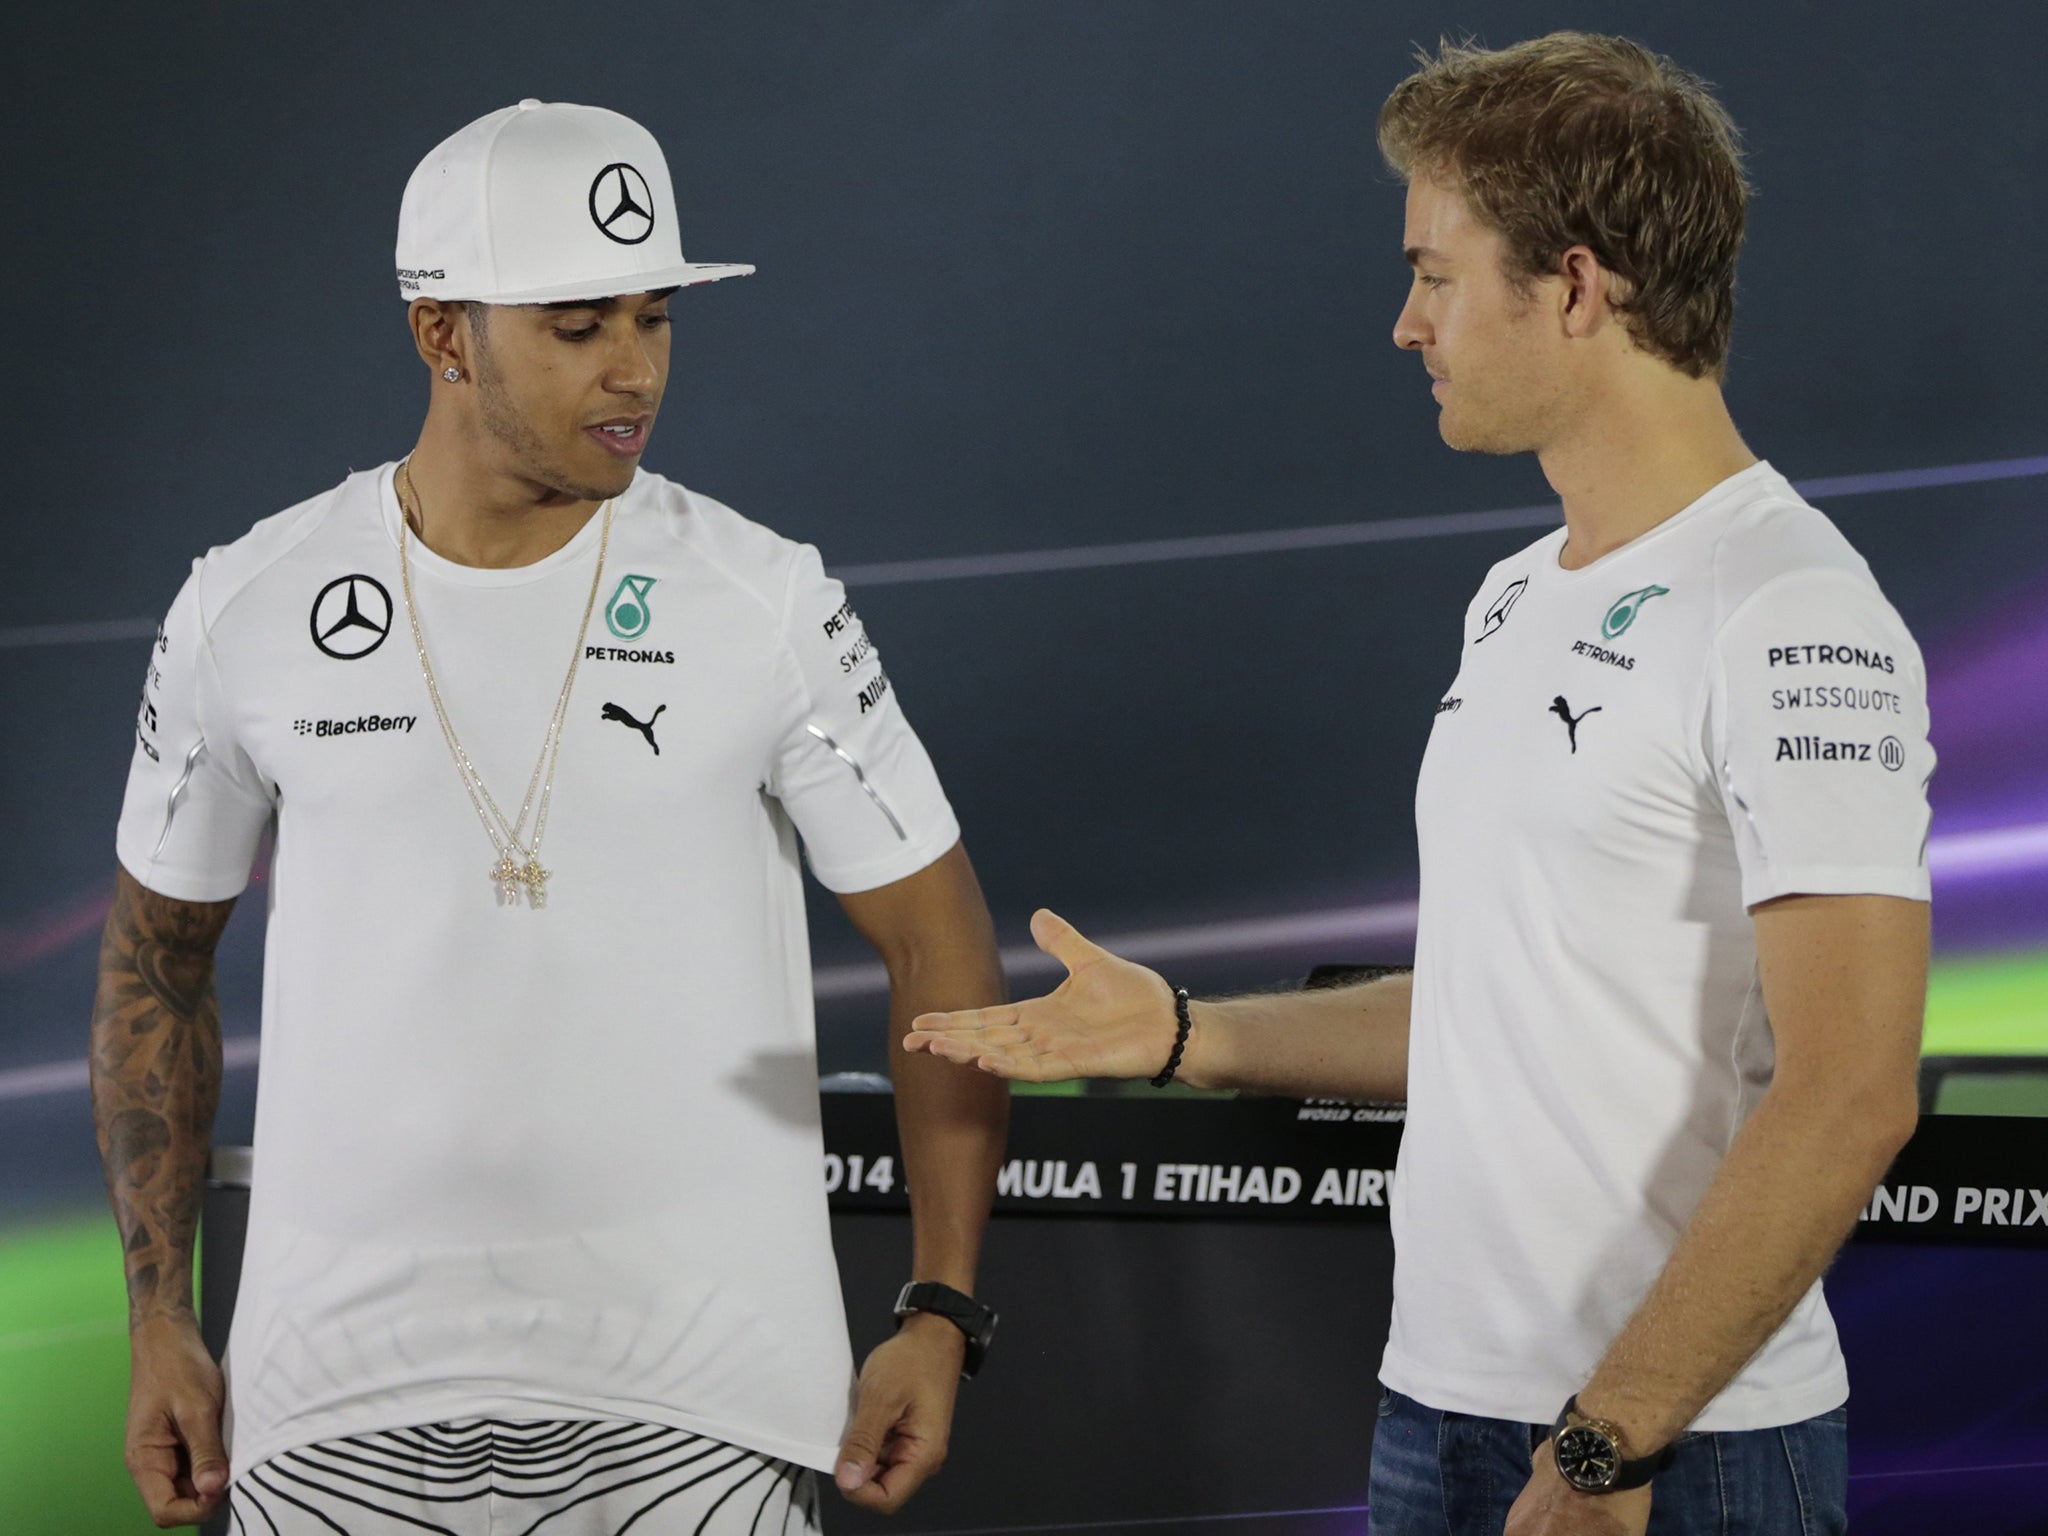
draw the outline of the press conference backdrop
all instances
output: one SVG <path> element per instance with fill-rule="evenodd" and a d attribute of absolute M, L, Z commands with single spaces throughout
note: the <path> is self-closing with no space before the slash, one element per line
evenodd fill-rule
<path fill-rule="evenodd" d="M 2027 1109 L 2048 1040 L 2048 432 L 2043 407 L 2048 131 L 2035 77 L 2048 15 L 2018 0 L 1943 14 L 1897 0 L 1855 7 L 1351 3 L 1106 0 L 1102 3 L 690 3 L 603 26 L 524 0 L 397 13 L 367 6 L 17 9 L 0 26 L 21 73 L 8 99 L 5 430 L 14 481 L 0 591 L 0 1381 L 0 1500 L 28 1485 L 67 1400 L 103 1452 L 105 1388 L 77 1361 L 119 1359 L 117 1317 L 84 1093 L 83 1030 L 147 639 L 196 552 L 410 444 L 426 394 L 390 274 L 397 197 L 412 163 L 455 126 L 522 96 L 605 103 L 647 122 L 668 148 L 691 258 L 757 262 L 759 275 L 677 296 L 674 378 L 647 463 L 821 549 L 846 582 L 947 782 L 1011 955 L 1017 991 L 1046 982 L 1023 922 L 1043 902 L 1200 989 L 1267 985 L 1323 960 L 1404 958 L 1413 938 L 1412 782 L 1435 701 L 1456 665 L 1461 610 L 1487 566 L 1556 520 L 1533 463 L 1455 455 L 1439 443 L 1420 365 L 1388 341 L 1403 291 L 1401 196 L 1372 149 L 1374 112 L 1417 44 L 1451 31 L 1500 43 L 1565 25 L 1629 32 L 1712 78 L 1748 138 L 1754 199 L 1729 396 L 1748 438 L 1840 522 L 1922 642 L 1933 688 L 1937 960 L 1928 1050 L 1945 1061 L 2020 1069 L 1952 1073 L 1942 1108 Z M 813 912 L 825 1069 L 884 1070 L 880 974 L 827 898 Z M 220 961 L 229 1061 L 222 1139 L 246 1137 L 254 1092 L 262 885 L 233 922 Z"/>

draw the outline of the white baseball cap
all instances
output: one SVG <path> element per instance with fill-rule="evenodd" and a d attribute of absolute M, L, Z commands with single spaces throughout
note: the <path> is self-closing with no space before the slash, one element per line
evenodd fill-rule
<path fill-rule="evenodd" d="M 668 166 L 656 139 L 637 122 L 607 109 L 529 99 L 477 119 L 444 141 L 423 159 L 408 180 L 401 206 L 395 255 L 400 296 L 510 304 L 592 299 L 707 282 L 754 272 L 753 265 L 688 263 L 683 259 Z"/>

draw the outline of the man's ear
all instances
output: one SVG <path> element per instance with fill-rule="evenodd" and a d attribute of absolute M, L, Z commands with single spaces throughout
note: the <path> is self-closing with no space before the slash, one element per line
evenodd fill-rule
<path fill-rule="evenodd" d="M 465 319 L 463 306 L 425 297 L 411 301 L 408 311 L 408 320 L 418 354 L 435 376 L 452 367 L 467 375 L 471 370 L 470 352 L 472 345 L 470 328 Z"/>
<path fill-rule="evenodd" d="M 1605 323 L 1613 318 L 1612 307 L 1615 301 L 1625 296 L 1627 285 L 1586 246 L 1576 245 L 1567 249 L 1560 259 L 1557 275 L 1561 283 L 1560 318 L 1566 335 L 1575 338 L 1591 336 Z"/>

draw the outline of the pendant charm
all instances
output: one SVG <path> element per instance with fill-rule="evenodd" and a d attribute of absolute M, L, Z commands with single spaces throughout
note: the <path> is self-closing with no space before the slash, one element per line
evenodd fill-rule
<path fill-rule="evenodd" d="M 516 905 L 519 885 L 522 879 L 522 871 L 508 853 L 502 857 L 489 873 L 495 887 L 498 906 Z"/>
<path fill-rule="evenodd" d="M 551 873 L 539 865 L 537 858 L 530 856 L 518 874 L 518 879 L 525 885 L 530 907 L 537 910 L 545 906 L 546 896 L 545 883 Z"/>

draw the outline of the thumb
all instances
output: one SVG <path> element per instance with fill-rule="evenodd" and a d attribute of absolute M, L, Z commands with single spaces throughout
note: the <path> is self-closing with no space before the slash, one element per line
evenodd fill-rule
<path fill-rule="evenodd" d="M 218 1414 L 208 1405 L 197 1403 L 175 1412 L 177 1430 L 187 1449 L 191 1470 L 191 1480 L 195 1491 L 203 1497 L 216 1496 L 226 1489 L 229 1477 L 229 1466 L 222 1443 Z"/>
<path fill-rule="evenodd" d="M 894 1418 L 894 1412 L 870 1393 L 862 1392 L 853 1420 L 843 1440 L 835 1468 L 835 1483 L 843 1493 L 854 1493 L 874 1476 L 882 1444 Z"/>
<path fill-rule="evenodd" d="M 1035 942 L 1041 950 L 1059 960 L 1070 974 L 1107 953 L 1086 938 L 1077 928 L 1050 910 L 1042 908 L 1033 913 L 1030 923 L 1030 931 Z"/>

